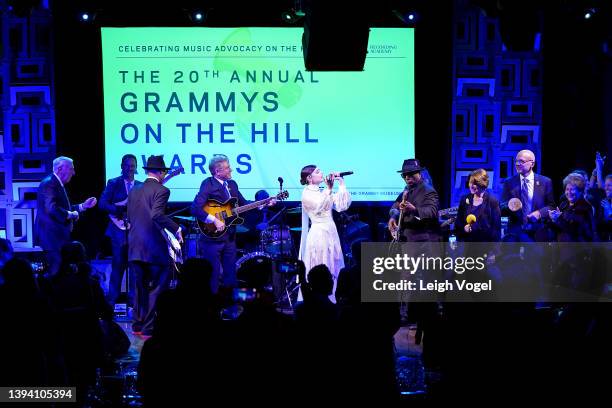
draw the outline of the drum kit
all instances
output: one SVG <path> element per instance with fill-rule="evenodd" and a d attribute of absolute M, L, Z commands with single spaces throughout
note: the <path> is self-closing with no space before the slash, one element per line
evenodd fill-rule
<path fill-rule="evenodd" d="M 292 234 L 299 234 L 301 231 L 301 227 L 291 227 L 282 224 L 270 224 L 277 217 L 275 216 L 268 222 L 261 223 L 256 226 L 256 231 L 259 231 L 258 241 L 254 252 L 248 253 L 237 261 L 237 268 L 241 266 L 246 260 L 251 259 L 256 256 L 264 257 L 272 259 L 296 257 L 297 253 Z M 188 227 L 185 236 L 184 234 L 185 246 L 184 253 L 187 254 L 185 258 L 196 257 L 198 252 L 198 244 L 200 233 L 195 217 L 191 216 L 174 215 L 173 217 L 179 220 Z M 243 225 L 236 225 L 236 234 L 244 234 L 251 231 L 250 227 Z M 283 211 L 288 214 L 300 214 L 302 207 L 296 207 Z M 283 215 L 281 210 L 277 215 Z"/>
<path fill-rule="evenodd" d="M 288 280 L 293 278 L 292 273 L 294 268 L 287 268 L 286 265 L 293 265 L 297 258 L 297 248 L 295 242 L 299 243 L 299 236 L 295 235 L 301 233 L 301 227 L 291 227 L 284 223 L 284 214 L 301 214 L 302 208 L 297 207 L 289 209 L 283 209 L 266 222 L 253 226 L 254 230 L 258 232 L 256 245 L 251 252 L 237 251 L 243 254 L 236 262 L 236 273 L 238 280 L 248 287 L 259 287 L 268 285 L 272 287 L 279 302 L 287 300 L 291 305 L 290 294 L 287 288 Z M 187 228 L 184 238 L 185 242 L 183 251 L 185 258 L 198 257 L 201 235 L 195 217 L 175 215 L 174 217 L 184 223 Z M 236 225 L 236 234 L 248 234 L 252 229 L 244 225 Z"/>

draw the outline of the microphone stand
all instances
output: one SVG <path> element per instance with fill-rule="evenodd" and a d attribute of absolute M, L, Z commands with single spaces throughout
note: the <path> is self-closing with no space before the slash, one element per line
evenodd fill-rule
<path fill-rule="evenodd" d="M 126 284 L 126 303 L 125 314 L 126 318 L 129 318 L 128 312 L 130 300 L 130 291 L 136 289 L 132 287 L 130 282 L 131 276 L 129 261 L 129 229 L 128 227 L 129 223 L 127 209 L 127 202 L 125 211 L 123 215 L 123 219 L 125 236 L 125 266 L 124 268 Z M 132 296 L 132 309 L 134 306 L 135 296 Z M 115 311 L 115 305 L 113 305 L 113 315 Z M 121 293 L 121 287 L 118 292 Z M 119 251 L 123 251 L 122 247 Z"/>
<path fill-rule="evenodd" d="M 284 225 L 283 220 L 284 216 L 281 216 L 279 220 L 280 230 L 279 234 L 281 235 L 279 236 L 280 242 L 280 254 L 281 262 L 284 256 L 283 249 L 283 232 Z M 283 184 L 283 179 L 279 177 L 278 182 L 279 180 L 279 192 L 282 192 Z"/>

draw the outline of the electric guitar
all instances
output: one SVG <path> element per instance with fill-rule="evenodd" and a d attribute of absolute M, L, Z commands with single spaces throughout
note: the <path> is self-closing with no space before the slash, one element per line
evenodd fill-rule
<path fill-rule="evenodd" d="M 127 207 L 123 212 L 122 216 L 116 216 L 112 214 L 109 214 L 109 217 L 116 227 L 123 231 L 130 228 L 129 223 L 126 216 L 127 214 Z M 161 182 L 162 185 L 175 176 L 180 174 L 184 171 L 183 167 L 172 169 L 167 175 Z M 114 203 L 114 205 L 119 206 L 127 206 L 127 202 L 128 198 L 126 197 L 125 199 L 118 202 Z"/>
<path fill-rule="evenodd" d="M 181 246 L 178 240 L 173 233 L 166 228 L 164 228 L 161 232 L 167 243 L 168 247 L 169 254 L 175 265 L 176 264 L 183 264 L 182 250 Z"/>
<path fill-rule="evenodd" d="M 282 191 L 275 196 L 241 206 L 236 207 L 237 197 L 232 197 L 223 202 L 212 199 L 208 200 L 203 207 L 204 211 L 209 214 L 224 222 L 225 227 L 222 231 L 218 231 L 214 223 L 207 223 L 198 219 L 197 222 L 202 233 L 209 238 L 218 238 L 224 235 L 230 226 L 235 225 L 241 225 L 245 220 L 239 216 L 239 214 L 268 204 L 271 200 L 275 199 L 281 201 L 289 197 L 288 191 Z"/>
<path fill-rule="evenodd" d="M 448 218 L 456 217 L 458 212 L 459 207 L 450 207 L 452 208 L 443 209 L 438 211 L 438 217 L 441 218 L 450 217 Z"/>
<path fill-rule="evenodd" d="M 392 242 L 399 242 L 400 238 L 401 231 L 400 230 L 400 226 L 403 219 L 404 209 L 400 210 L 397 226 L 395 230 L 391 232 L 392 238 Z M 404 190 L 402 197 L 402 203 L 404 203 L 405 204 L 408 192 Z"/>

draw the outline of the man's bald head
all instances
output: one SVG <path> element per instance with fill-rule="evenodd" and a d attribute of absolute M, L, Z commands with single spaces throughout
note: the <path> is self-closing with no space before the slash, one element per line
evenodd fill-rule
<path fill-rule="evenodd" d="M 532 170 L 534 166 L 535 162 L 535 156 L 533 152 L 529 150 L 525 149 L 518 152 L 517 156 L 516 154 L 515 166 L 518 173 L 526 177 Z"/>

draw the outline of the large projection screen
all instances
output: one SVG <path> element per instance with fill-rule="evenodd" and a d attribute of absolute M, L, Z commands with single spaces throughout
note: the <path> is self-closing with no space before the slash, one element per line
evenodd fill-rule
<path fill-rule="evenodd" d="M 120 158 L 128 152 L 138 157 L 138 179 L 145 179 L 142 168 L 147 156 L 163 154 L 167 165 L 174 167 L 182 166 L 185 172 L 166 183 L 172 191 L 170 201 L 192 201 L 203 179 L 209 176 L 208 162 L 215 153 L 228 155 L 233 175 L 246 199 L 252 199 L 257 190 L 266 189 L 271 195 L 278 190 L 278 178 L 282 177 L 291 200 L 298 201 L 303 187 L 299 184 L 299 172 L 304 165 L 316 164 L 324 171 L 354 171 L 346 180 L 354 201 L 392 201 L 404 186 L 397 174 L 403 160 L 414 156 L 414 31 L 410 28 L 371 28 L 367 57 L 363 72 L 307 72 L 304 68 L 300 28 L 231 28 L 179 27 L 115 28 L 101 28 L 105 133 L 105 163 L 107 179 L 120 175 Z"/>

